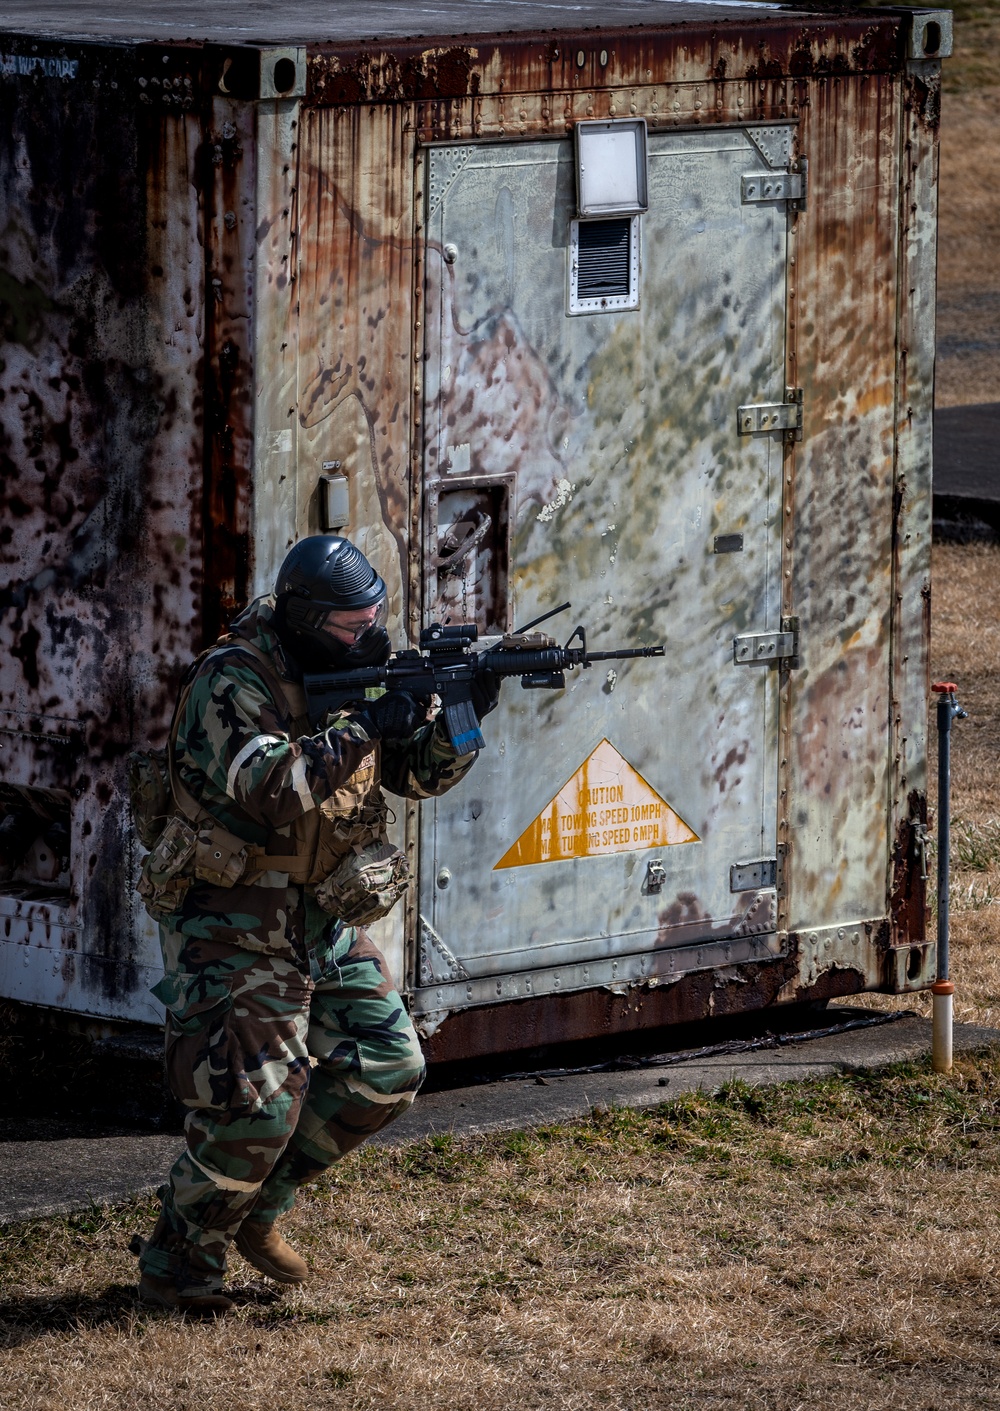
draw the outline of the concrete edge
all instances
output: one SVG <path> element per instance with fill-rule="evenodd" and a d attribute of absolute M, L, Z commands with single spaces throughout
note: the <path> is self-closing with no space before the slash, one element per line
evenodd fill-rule
<path fill-rule="evenodd" d="M 645 1110 L 697 1089 L 712 1091 L 734 1078 L 759 1086 L 816 1080 L 877 1070 L 926 1057 L 930 1047 L 930 1020 L 909 1017 L 842 1033 L 745 1052 L 708 1054 L 655 1067 L 606 1073 L 572 1074 L 557 1078 L 516 1080 L 427 1094 L 389 1130 L 370 1139 L 370 1144 L 395 1149 L 438 1135 L 466 1138 L 576 1121 L 598 1108 L 628 1107 Z M 104 1208 L 153 1195 L 183 1144 L 182 1135 L 157 1135 L 0 1144 L 4 1157 L 0 1193 L 0 1226 L 7 1227 Z M 955 1025 L 955 1055 L 966 1056 L 1000 1049 L 1000 1031 L 973 1025 Z M 90 1156 L 89 1170 L 80 1170 Z"/>

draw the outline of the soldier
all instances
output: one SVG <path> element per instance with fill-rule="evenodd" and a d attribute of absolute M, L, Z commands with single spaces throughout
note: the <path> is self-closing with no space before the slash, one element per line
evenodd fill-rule
<path fill-rule="evenodd" d="M 169 1088 L 186 1108 L 186 1147 L 161 1191 L 162 1209 L 150 1240 L 131 1244 L 139 1255 L 141 1299 L 159 1305 L 213 1316 L 233 1306 L 221 1289 L 230 1242 L 253 1267 L 285 1285 L 303 1282 L 308 1267 L 277 1233 L 274 1222 L 293 1205 L 297 1188 L 406 1111 L 425 1073 L 419 1044 L 381 953 L 353 920 L 384 913 L 405 886 L 405 861 L 384 836 L 387 808 L 379 787 L 415 800 L 443 793 L 467 773 L 476 754 L 458 755 L 423 703 L 402 692 L 387 692 L 336 714 L 315 734 L 306 720 L 301 673 L 383 663 L 389 657 L 385 584 L 360 551 L 345 538 L 315 535 L 294 546 L 278 573 L 275 594 L 253 602 L 218 644 L 193 665 L 177 705 L 168 749 L 174 813 L 146 860 L 140 892 L 160 922 L 165 975 L 153 990 L 167 1007 L 166 1058 Z M 495 681 L 474 688 L 474 706 L 480 719 L 498 703 Z M 374 870 L 380 908 L 357 886 L 360 874 Z"/>

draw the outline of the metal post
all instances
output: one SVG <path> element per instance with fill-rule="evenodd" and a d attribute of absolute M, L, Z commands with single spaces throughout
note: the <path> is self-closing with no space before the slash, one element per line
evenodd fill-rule
<path fill-rule="evenodd" d="M 958 706 L 956 695 L 957 685 L 949 682 L 934 682 L 931 690 L 937 694 L 938 764 L 938 882 L 937 917 L 937 979 L 932 988 L 932 1063 L 934 1071 L 944 1073 L 951 1072 L 953 1058 L 953 1006 L 954 986 L 949 977 L 950 791 L 950 742 L 952 720 L 966 718 L 966 712 Z"/>

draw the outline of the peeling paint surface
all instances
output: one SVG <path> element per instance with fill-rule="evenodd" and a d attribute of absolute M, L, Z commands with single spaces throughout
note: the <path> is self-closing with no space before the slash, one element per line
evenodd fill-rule
<path fill-rule="evenodd" d="M 147 927 L 137 926 L 130 894 L 135 859 L 129 819 L 123 807 L 124 759 L 140 723 L 161 739 L 178 663 L 186 658 L 199 616 L 201 473 L 199 364 L 203 264 L 197 219 L 186 193 L 192 149 L 189 125 L 180 113 L 151 128 L 136 105 L 134 60 L 83 51 L 74 87 L 40 75 L 28 85 L 5 75 L 0 81 L 4 118 L 0 151 L 3 227 L 0 237 L 0 312 L 5 330 L 0 366 L 0 475 L 3 485 L 0 608 L 0 778 L 21 791 L 60 790 L 68 802 L 63 820 L 66 876 L 28 878 L 16 856 L 2 859 L 10 937 L 3 947 L 3 992 L 90 1013 L 131 1017 L 156 1013 L 143 991 L 157 952 Z M 74 945 L 48 974 L 53 943 L 42 923 L 47 894 L 65 914 Z M 16 961 L 6 948 L 25 945 Z"/>

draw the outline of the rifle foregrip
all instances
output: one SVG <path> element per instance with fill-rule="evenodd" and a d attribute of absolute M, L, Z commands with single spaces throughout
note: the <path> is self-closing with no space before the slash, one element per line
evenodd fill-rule
<path fill-rule="evenodd" d="M 577 664 L 573 658 L 573 651 L 556 647 L 532 649 L 500 649 L 482 653 L 479 659 L 488 669 L 503 677 L 565 669 L 567 665 Z"/>

